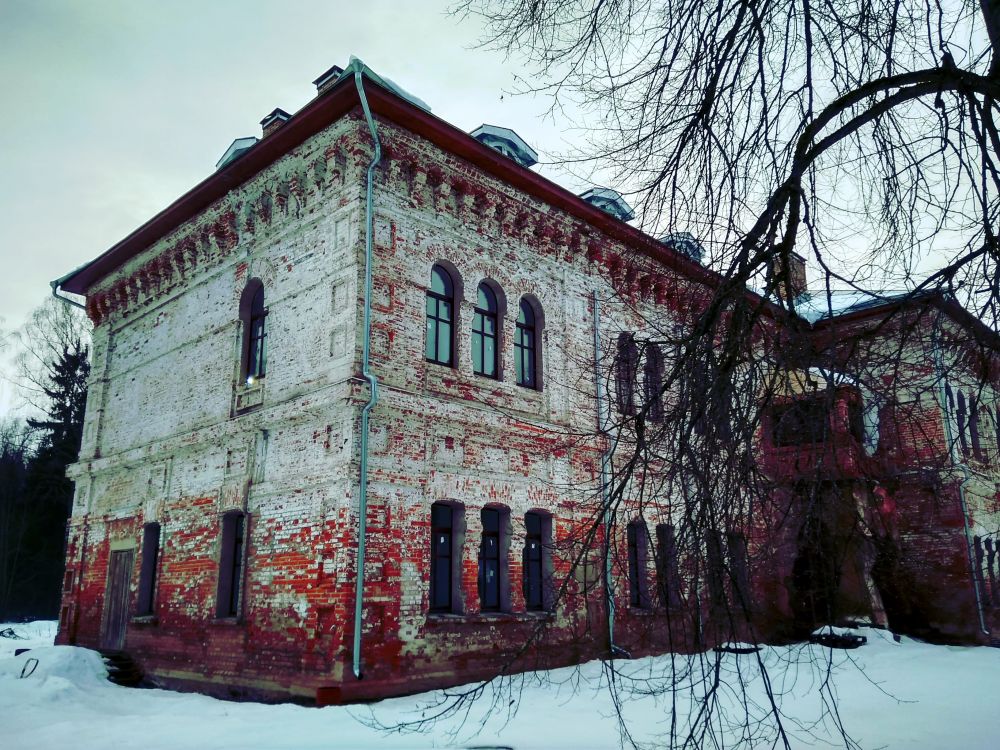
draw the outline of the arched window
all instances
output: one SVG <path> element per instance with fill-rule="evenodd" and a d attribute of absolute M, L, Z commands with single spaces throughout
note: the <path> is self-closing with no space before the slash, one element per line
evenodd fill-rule
<path fill-rule="evenodd" d="M 538 341 L 535 311 L 527 300 L 521 299 L 519 307 L 519 312 L 516 324 L 516 331 L 514 344 L 516 381 L 518 385 L 531 388 L 539 388 L 538 360 L 537 351 Z"/>
<path fill-rule="evenodd" d="M 478 286 L 477 302 L 474 312 L 472 334 L 472 353 L 473 369 L 476 374 L 498 379 L 498 307 L 496 295 L 485 282 Z"/>
<path fill-rule="evenodd" d="M 265 376 L 267 367 L 267 331 L 266 320 L 268 311 L 265 305 L 264 285 L 257 279 L 252 279 L 244 291 L 241 303 L 240 317 L 243 323 L 243 355 L 241 365 L 241 376 L 248 386 Z"/>
<path fill-rule="evenodd" d="M 635 411 L 635 390 L 639 353 L 633 334 L 628 332 L 621 332 L 617 340 L 617 350 L 615 362 L 615 372 L 617 403 L 618 411 L 625 415 L 633 415 Z"/>
<path fill-rule="evenodd" d="M 431 269 L 431 283 L 427 292 L 426 311 L 426 360 L 450 366 L 454 365 L 453 348 L 454 291 L 454 283 L 449 273 L 442 266 L 436 265 Z"/>
<path fill-rule="evenodd" d="M 645 401 L 647 408 L 647 419 L 654 422 L 662 421 L 663 415 L 663 383 L 664 365 L 662 353 L 658 345 L 650 342 L 646 347 L 646 356 L 644 368 L 644 381 Z"/>

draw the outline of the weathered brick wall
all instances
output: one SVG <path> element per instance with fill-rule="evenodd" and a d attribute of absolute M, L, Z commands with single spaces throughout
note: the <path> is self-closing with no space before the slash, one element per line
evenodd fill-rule
<path fill-rule="evenodd" d="M 699 288 L 580 222 L 534 199 L 386 121 L 379 122 L 385 155 L 376 177 L 372 357 L 382 396 L 372 415 L 362 683 L 350 676 L 358 512 L 359 411 L 368 394 L 360 379 L 364 171 L 371 152 L 367 132 L 356 111 L 271 166 L 102 282 L 87 301 L 97 325 L 92 380 L 69 542 L 68 566 L 74 581 L 65 594 L 60 641 L 99 646 L 109 554 L 131 543 L 137 551 L 131 586 L 138 586 L 143 524 L 156 520 L 163 527 L 154 617 L 130 622 L 125 646 L 155 679 L 226 693 L 312 696 L 323 686 L 335 700 L 404 692 L 487 676 L 508 661 L 519 667 L 564 664 L 604 652 L 607 644 L 599 565 L 587 556 L 573 567 L 580 536 L 596 519 L 601 441 L 595 439 L 594 294 L 602 301 L 602 363 L 612 360 L 618 331 L 650 333 L 650 320 L 663 330 L 686 323 L 698 308 Z M 240 296 L 249 278 L 263 279 L 268 309 L 269 362 L 259 407 L 239 412 Z M 438 500 L 462 506 L 459 603 L 454 614 L 429 614 L 430 508 Z M 567 586 L 552 613 L 526 613 L 520 582 L 525 512 L 542 510 L 552 516 L 551 579 Z M 432 265 L 444 261 L 458 273 L 456 367 L 434 365 L 424 359 L 426 290 Z M 681 622 L 669 633 L 649 613 L 629 607 L 624 575 L 625 520 L 621 518 L 612 541 L 621 642 L 636 652 L 692 644 L 693 623 Z M 242 618 L 216 618 L 222 514 L 231 508 L 249 512 Z M 506 508 L 506 603 L 501 613 L 481 613 L 477 585 L 482 508 Z M 470 332 L 477 285 L 488 279 L 502 295 L 501 379 L 478 378 L 471 370 Z M 529 294 L 542 312 L 542 390 L 516 386 L 512 343 L 519 300 Z M 763 517 L 749 535 L 754 558 L 775 559 L 774 578 L 786 586 L 795 537 L 774 540 Z M 671 497 L 648 510 L 648 527 L 670 519 Z M 762 582 L 761 599 L 780 611 L 788 604 Z M 920 442 L 900 435 L 899 450 Z"/>

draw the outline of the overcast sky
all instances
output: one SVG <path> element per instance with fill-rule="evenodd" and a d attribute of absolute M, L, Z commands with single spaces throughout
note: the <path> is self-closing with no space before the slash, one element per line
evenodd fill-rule
<path fill-rule="evenodd" d="M 0 0 L 0 99 L 4 104 L 0 127 L 0 235 L 0 312 L 5 330 L 16 329 L 49 292 L 48 282 L 97 256 L 205 177 L 235 137 L 260 134 L 259 120 L 277 105 L 293 113 L 315 96 L 312 81 L 333 64 L 346 65 L 352 54 L 429 103 L 435 114 L 467 131 L 484 122 L 512 127 L 544 156 L 565 146 L 568 125 L 544 119 L 545 101 L 504 95 L 512 89 L 519 63 L 474 47 L 483 32 L 474 19 L 463 22 L 447 13 L 448 0 L 284 1 L 236 0 Z M 0 412 L 10 403 L 9 387 L 0 392 Z M 563 178 L 564 185 L 579 188 L 583 186 Z"/>

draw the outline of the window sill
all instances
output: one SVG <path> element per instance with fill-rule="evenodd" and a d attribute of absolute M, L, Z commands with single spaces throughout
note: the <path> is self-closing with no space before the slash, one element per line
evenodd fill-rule
<path fill-rule="evenodd" d="M 550 611 L 524 611 L 520 612 L 497 612 L 457 613 L 431 612 L 426 614 L 425 623 L 430 625 L 466 624 L 470 625 L 483 624 L 512 623 L 524 623 L 535 622 L 552 619 L 554 614 Z"/>
<path fill-rule="evenodd" d="M 212 626 L 218 626 L 222 627 L 229 626 L 241 626 L 245 624 L 244 619 L 239 616 L 234 616 L 232 617 L 215 617 L 208 622 Z"/>
<path fill-rule="evenodd" d="M 652 616 L 660 613 L 660 611 L 653 607 L 649 606 L 642 606 L 628 605 L 627 609 L 628 615 L 643 617 Z"/>
<path fill-rule="evenodd" d="M 158 617 L 155 615 L 141 615 L 139 616 L 133 616 L 130 621 L 131 625 L 142 626 L 154 626 L 158 625 Z"/>
<path fill-rule="evenodd" d="M 264 397 L 264 380 L 262 377 L 252 385 L 237 385 L 234 396 L 234 405 L 233 409 L 235 414 L 242 414 L 259 408 L 263 405 Z"/>

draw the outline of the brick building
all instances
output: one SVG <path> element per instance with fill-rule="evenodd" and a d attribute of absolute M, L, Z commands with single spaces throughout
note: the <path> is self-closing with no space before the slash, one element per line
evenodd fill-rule
<path fill-rule="evenodd" d="M 262 121 L 263 137 L 235 140 L 214 174 L 94 261 L 54 282 L 54 289 L 83 295 L 94 327 L 94 358 L 68 545 L 59 642 L 127 651 L 161 683 L 220 693 L 348 700 L 407 692 L 491 675 L 498 669 L 558 665 L 607 654 L 613 613 L 619 647 L 641 653 L 675 643 L 649 626 L 660 578 L 647 547 L 671 556 L 669 516 L 614 526 L 612 567 L 568 554 L 600 502 L 605 441 L 594 428 L 616 406 L 628 412 L 635 384 L 603 398 L 602 366 L 642 344 L 645 394 L 662 374 L 648 320 L 683 326 L 697 294 L 719 278 L 700 263 L 699 245 L 683 235 L 659 241 L 628 225 L 632 211 L 617 192 L 599 187 L 577 197 L 530 170 L 536 154 L 511 130 L 486 124 L 469 135 L 433 116 L 424 104 L 355 62 L 317 78 L 317 96 L 294 116 L 277 109 Z M 947 299 L 923 300 L 920 326 L 937 331 L 930 351 L 914 342 L 903 359 L 915 365 L 908 379 L 844 371 L 843 333 L 875 347 L 887 334 L 877 323 L 900 305 L 888 298 L 832 314 L 789 318 L 775 305 L 768 334 L 805 340 L 815 366 L 838 381 L 835 400 L 809 410 L 821 377 L 804 368 L 762 428 L 761 454 L 778 499 L 832 495 L 871 521 L 836 582 L 861 613 L 955 639 L 982 639 L 997 622 L 992 606 L 998 514 L 993 390 L 993 359 L 965 340 L 994 346 L 992 333 Z M 738 529 L 714 541 L 736 587 L 750 557 L 769 549 L 744 595 L 760 603 L 767 634 L 797 613 L 788 582 L 809 577 L 818 553 L 803 554 L 803 537 L 847 534 L 852 515 L 830 510 L 806 532 L 800 519 L 776 533 Z M 877 447 L 854 416 L 873 400 L 863 383 L 882 382 Z M 822 439 L 802 442 L 786 425 L 808 418 L 826 424 Z M 934 389 L 947 369 L 954 407 L 943 413 Z M 894 582 L 902 572 L 924 587 L 916 600 Z M 613 582 L 615 614 L 604 605 L 604 577 Z"/>

